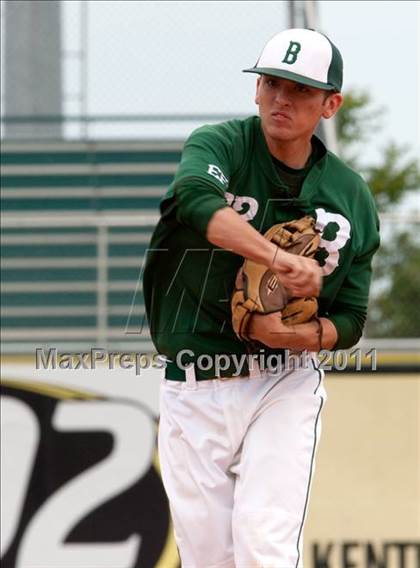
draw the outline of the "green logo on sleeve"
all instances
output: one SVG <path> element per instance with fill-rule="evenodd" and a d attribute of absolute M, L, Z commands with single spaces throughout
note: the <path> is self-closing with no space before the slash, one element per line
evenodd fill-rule
<path fill-rule="evenodd" d="M 285 63 L 289 64 L 293 64 L 297 61 L 297 56 L 301 49 L 301 43 L 297 42 L 290 41 L 290 43 L 284 58 L 282 62 Z"/>

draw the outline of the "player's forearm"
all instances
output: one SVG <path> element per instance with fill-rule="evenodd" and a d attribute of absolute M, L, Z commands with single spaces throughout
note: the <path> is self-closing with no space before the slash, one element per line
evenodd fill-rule
<path fill-rule="evenodd" d="M 310 351 L 317 351 L 321 349 L 333 349 L 337 341 L 338 337 L 337 331 L 333 323 L 328 318 L 319 318 L 319 323 L 314 321 L 294 326 L 289 335 L 284 338 L 287 344 L 283 346 L 290 349 L 306 349 Z"/>
<path fill-rule="evenodd" d="M 229 207 L 227 207 L 217 211 L 212 217 L 207 228 L 207 239 L 213 244 L 224 249 L 230 250 L 239 255 L 270 267 L 279 251 L 278 247 L 266 239 L 248 223 L 242 219 L 239 214 Z"/>
<path fill-rule="evenodd" d="M 278 314 L 272 314 L 267 316 L 255 314 L 252 318 L 250 325 L 249 332 L 250 337 L 272 348 L 283 348 L 295 350 L 301 350 L 318 351 L 321 349 L 333 349 L 337 341 L 338 337 L 337 331 L 333 323 L 328 318 L 319 318 L 319 321 L 313 321 L 288 327 L 282 324 Z"/>

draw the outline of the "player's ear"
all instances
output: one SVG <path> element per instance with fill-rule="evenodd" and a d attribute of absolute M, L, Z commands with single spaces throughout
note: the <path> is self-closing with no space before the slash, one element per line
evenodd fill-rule
<path fill-rule="evenodd" d="M 340 93 L 332 93 L 325 98 L 324 105 L 324 110 L 322 114 L 323 118 L 329 119 L 336 114 L 341 106 L 343 102 L 343 95 Z"/>
<path fill-rule="evenodd" d="M 256 84 L 256 89 L 255 102 L 258 106 L 259 102 L 259 95 L 261 80 L 262 80 L 261 77 L 258 77 Z"/>

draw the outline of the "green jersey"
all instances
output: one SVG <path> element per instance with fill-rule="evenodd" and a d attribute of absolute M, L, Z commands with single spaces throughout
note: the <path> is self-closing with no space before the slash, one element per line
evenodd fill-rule
<path fill-rule="evenodd" d="M 323 271 L 323 286 L 319 300 L 319 315 L 329 317 L 337 328 L 339 339 L 336 347 L 349 347 L 357 342 L 361 334 L 366 316 L 371 272 L 371 259 L 379 245 L 379 223 L 373 198 L 364 180 L 324 147 L 319 139 L 314 138 L 317 159 L 309 168 L 299 193 L 290 190 L 268 149 L 258 116 L 243 120 L 234 120 L 197 129 L 187 140 L 175 178 L 161 204 L 161 218 L 154 232 L 147 256 L 143 285 L 147 314 L 152 337 L 158 351 L 173 361 L 182 349 L 192 351 L 191 362 L 203 354 L 213 355 L 222 354 L 241 356 L 247 352 L 246 345 L 237 338 L 232 328 L 230 301 L 237 271 L 243 262 L 242 257 L 213 245 L 206 239 L 207 224 L 218 209 L 230 206 L 262 234 L 274 224 L 312 215 L 322 236 L 318 259 Z M 207 372 L 208 378 L 215 375 L 211 366 Z"/>

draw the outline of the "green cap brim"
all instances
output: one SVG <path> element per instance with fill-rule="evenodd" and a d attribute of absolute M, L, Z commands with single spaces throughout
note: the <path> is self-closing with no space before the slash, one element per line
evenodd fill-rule
<path fill-rule="evenodd" d="M 254 67 L 249 69 L 244 69 L 243 72 L 269 75 L 290 80 L 298 83 L 306 85 L 312 87 L 327 90 L 338 90 L 335 86 L 308 78 L 292 72 L 275 68 Z"/>

